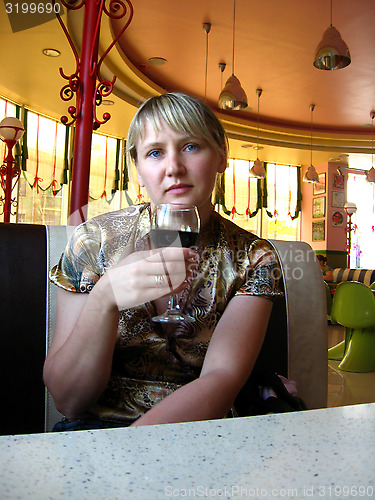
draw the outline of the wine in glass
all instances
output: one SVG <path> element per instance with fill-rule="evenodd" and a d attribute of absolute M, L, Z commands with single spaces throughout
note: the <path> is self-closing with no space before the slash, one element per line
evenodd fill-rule
<path fill-rule="evenodd" d="M 192 247 L 196 243 L 200 227 L 200 221 L 197 207 L 184 205 L 164 203 L 156 205 L 152 214 L 150 235 L 154 248 L 162 248 L 170 246 Z M 172 293 L 169 303 L 168 309 L 162 314 L 151 319 L 156 322 L 170 323 L 189 322 L 194 322 L 195 318 L 182 312 L 178 303 L 178 295 Z"/>

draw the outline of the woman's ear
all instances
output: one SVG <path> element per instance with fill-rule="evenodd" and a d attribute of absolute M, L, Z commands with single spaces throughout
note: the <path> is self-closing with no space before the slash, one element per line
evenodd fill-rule
<path fill-rule="evenodd" d="M 219 152 L 220 157 L 220 161 L 217 170 L 218 173 L 224 173 L 227 167 L 227 153 L 224 147 L 221 152 Z"/>
<path fill-rule="evenodd" d="M 145 185 L 143 179 L 138 170 L 137 168 L 137 175 L 138 185 L 139 183 L 140 187 L 144 187 Z"/>

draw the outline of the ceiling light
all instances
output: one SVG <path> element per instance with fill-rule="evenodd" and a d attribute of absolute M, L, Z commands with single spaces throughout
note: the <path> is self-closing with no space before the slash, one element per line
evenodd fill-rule
<path fill-rule="evenodd" d="M 152 57 L 148 60 L 150 64 L 155 65 L 157 66 L 166 64 L 167 62 L 168 61 L 164 58 L 160 57 Z"/>
<path fill-rule="evenodd" d="M 255 177 L 260 178 L 265 178 L 266 176 L 266 171 L 263 164 L 259 159 L 258 155 L 257 153 L 257 158 L 252 168 L 251 167 L 251 172 Z M 260 98 L 262 94 L 262 89 L 258 88 L 256 91 L 256 93 L 258 97 L 258 115 L 257 132 L 257 136 L 258 142 L 256 148 L 257 152 L 261 149 L 262 149 L 259 145 L 259 118 L 260 114 L 259 112 Z"/>
<path fill-rule="evenodd" d="M 251 170 L 252 175 L 260 179 L 266 178 L 266 170 L 265 170 L 263 162 L 262 162 L 257 158 Z"/>
<path fill-rule="evenodd" d="M 372 165 L 371 169 L 367 172 L 366 177 L 366 181 L 374 183 L 375 181 L 375 170 L 373 161 L 374 151 L 374 132 L 373 123 L 375 116 L 375 112 L 373 109 L 370 113 L 370 115 L 372 122 L 372 147 L 371 145 L 372 151 Z"/>
<path fill-rule="evenodd" d="M 233 40 L 232 63 L 232 74 L 227 81 L 219 97 L 218 104 L 219 108 L 227 110 L 238 110 L 246 108 L 248 104 L 247 101 L 247 97 L 245 91 L 244 91 L 238 78 L 234 75 L 235 43 L 235 0 L 234 0 L 233 19 Z"/>
<path fill-rule="evenodd" d="M 339 32 L 332 24 L 332 0 L 331 1 L 331 22 L 329 28 L 323 33 L 323 38 L 317 47 L 316 52 L 315 59 L 313 64 L 316 68 L 324 70 L 335 70 L 344 68 L 351 63 L 351 58 L 349 50 L 346 44 L 342 38 Z"/>
<path fill-rule="evenodd" d="M 42 50 L 42 52 L 45 56 L 50 57 L 56 57 L 60 56 L 61 52 L 59 50 L 51 48 L 46 48 Z"/>
<path fill-rule="evenodd" d="M 303 182 L 305 182 L 314 183 L 319 181 L 319 177 L 314 166 L 312 164 L 312 130 L 313 116 L 313 112 L 315 108 L 315 107 L 314 103 L 310 105 L 311 117 L 311 124 L 310 145 L 310 150 L 311 156 L 310 165 L 307 170 L 303 178 Z"/>
<path fill-rule="evenodd" d="M 204 96 L 206 101 L 207 93 L 207 84 L 208 64 L 208 53 L 209 43 L 208 45 L 209 39 L 209 33 L 211 29 L 211 23 L 203 23 L 203 28 L 206 34 L 206 44 L 205 63 L 205 85 Z"/>

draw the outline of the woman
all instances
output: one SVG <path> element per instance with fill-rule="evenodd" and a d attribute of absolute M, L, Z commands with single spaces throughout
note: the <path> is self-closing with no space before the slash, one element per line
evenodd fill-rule
<path fill-rule="evenodd" d="M 140 184 L 146 188 L 152 204 L 142 204 L 96 217 L 77 228 L 58 265 L 51 272 L 51 280 L 60 287 L 55 332 L 44 367 L 44 378 L 59 410 L 67 417 L 57 430 L 125 425 L 144 425 L 221 418 L 228 414 L 238 393 L 250 374 L 262 345 L 274 299 L 279 297 L 277 260 L 269 244 L 219 216 L 213 209 L 211 199 L 217 174 L 225 171 L 227 160 L 227 140 L 220 122 L 208 107 L 195 98 L 179 93 L 170 93 L 147 100 L 137 112 L 130 126 L 127 141 L 127 160 L 134 162 Z M 161 202 L 197 205 L 201 221 L 201 230 L 195 250 L 176 248 L 150 250 L 149 237 L 151 208 Z M 165 311 L 171 291 L 181 294 L 182 305 L 197 320 L 193 323 L 162 326 L 152 321 L 152 316 Z"/>
<path fill-rule="evenodd" d="M 320 254 L 317 254 L 317 259 L 318 259 L 323 278 L 324 281 L 328 282 L 332 282 L 333 280 L 333 274 L 332 270 L 327 264 L 327 259 L 324 255 Z"/>

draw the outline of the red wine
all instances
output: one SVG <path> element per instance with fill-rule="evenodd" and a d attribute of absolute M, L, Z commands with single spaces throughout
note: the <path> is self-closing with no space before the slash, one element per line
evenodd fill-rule
<path fill-rule="evenodd" d="M 153 243 L 156 248 L 161 248 L 171 246 L 180 246 L 187 248 L 191 247 L 195 245 L 197 240 L 198 234 L 197 232 L 187 231 L 168 230 L 162 229 L 151 229 L 150 234 Z"/>

